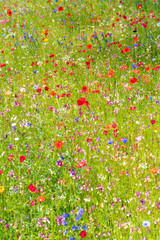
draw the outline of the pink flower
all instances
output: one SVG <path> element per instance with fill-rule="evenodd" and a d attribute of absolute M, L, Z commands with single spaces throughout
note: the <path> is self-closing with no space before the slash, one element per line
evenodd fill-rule
<path fill-rule="evenodd" d="M 29 204 L 32 206 L 34 206 L 36 204 L 36 200 L 34 200 Z"/>

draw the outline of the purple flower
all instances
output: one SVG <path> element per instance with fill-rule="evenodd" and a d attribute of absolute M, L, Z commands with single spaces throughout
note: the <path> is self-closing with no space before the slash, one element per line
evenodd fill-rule
<path fill-rule="evenodd" d="M 62 222 L 63 220 L 64 222 L 64 218 L 59 215 L 55 220 L 56 221 L 57 221 L 58 226 L 60 226 Z"/>
<path fill-rule="evenodd" d="M 140 199 L 141 205 L 145 204 L 145 202 L 143 199 L 141 201 Z"/>

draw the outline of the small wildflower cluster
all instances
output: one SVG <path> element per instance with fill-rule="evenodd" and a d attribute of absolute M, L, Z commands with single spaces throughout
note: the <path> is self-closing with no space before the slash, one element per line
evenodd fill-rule
<path fill-rule="evenodd" d="M 80 221 L 82 217 L 84 212 L 82 208 L 80 210 L 79 208 L 78 214 L 75 214 L 73 210 L 72 209 L 71 214 L 65 213 L 61 216 L 60 215 L 55 219 L 57 223 L 58 226 L 62 225 L 66 227 L 65 228 L 63 232 L 63 236 L 69 237 L 69 239 L 70 240 L 78 239 L 75 237 L 77 236 L 78 238 L 78 234 L 81 238 L 85 238 L 87 236 L 87 232 L 88 226 L 84 225 L 82 227 L 82 224 L 78 223 L 81 224 L 77 226 L 73 225 L 70 227 L 71 224 Z M 70 216 L 70 221 L 68 221 L 68 219 Z M 73 216 L 76 216 L 74 219 Z M 69 236 L 71 235 L 74 235 L 70 237 Z M 80 230 L 80 234 L 79 231 L 76 230 Z"/>

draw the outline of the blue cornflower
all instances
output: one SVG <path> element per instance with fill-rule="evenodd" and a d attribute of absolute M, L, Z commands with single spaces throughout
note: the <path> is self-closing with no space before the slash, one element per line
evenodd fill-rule
<path fill-rule="evenodd" d="M 64 158 L 65 157 L 61 156 L 61 159 L 64 160 Z M 69 217 L 69 214 L 68 215 Z"/>
<path fill-rule="evenodd" d="M 36 69 L 35 71 L 34 69 L 33 73 L 37 73 Z"/>
<path fill-rule="evenodd" d="M 82 228 L 85 230 L 89 229 L 88 228 L 88 226 L 84 225 Z"/>
<path fill-rule="evenodd" d="M 18 191 L 16 187 L 15 188 L 14 193 L 17 193 Z"/>
<path fill-rule="evenodd" d="M 75 237 L 70 237 L 69 240 L 75 240 Z"/>
<path fill-rule="evenodd" d="M 109 140 L 108 143 L 109 144 L 113 144 L 113 141 Z"/>
<path fill-rule="evenodd" d="M 79 117 L 78 117 L 74 119 L 76 120 L 74 121 L 77 121 L 78 123 Z"/>
<path fill-rule="evenodd" d="M 68 225 L 68 221 L 63 221 L 62 224 L 64 226 Z"/>
<path fill-rule="evenodd" d="M 137 68 L 137 66 L 138 65 L 134 64 L 133 63 L 132 68 Z"/>
<path fill-rule="evenodd" d="M 80 208 L 79 213 L 81 216 L 83 213 L 84 212 L 82 208 Z"/>
<path fill-rule="evenodd" d="M 62 217 L 65 219 L 70 216 L 69 215 L 68 213 L 67 213 L 63 213 Z"/>
<path fill-rule="evenodd" d="M 97 150 L 98 153 L 100 153 L 100 150 Z"/>
<path fill-rule="evenodd" d="M 113 105 L 113 102 L 109 102 L 109 105 Z"/>
<path fill-rule="evenodd" d="M 149 227 L 150 226 L 150 222 L 148 221 L 143 221 L 142 224 L 143 227 Z"/>
<path fill-rule="evenodd" d="M 129 140 L 126 138 L 127 139 L 122 139 L 122 142 L 125 143 Z"/>
<path fill-rule="evenodd" d="M 63 233 L 64 234 L 66 234 L 67 233 L 67 229 L 65 229 Z"/>
<path fill-rule="evenodd" d="M 36 85 L 32 87 L 34 88 L 32 89 L 37 89 L 38 87 L 38 85 Z"/>
<path fill-rule="evenodd" d="M 73 232 L 74 231 L 76 230 L 76 226 L 72 226 L 71 228 Z"/>
<path fill-rule="evenodd" d="M 79 221 L 80 220 L 82 216 L 80 215 L 79 215 L 74 219 L 77 221 Z"/>
<path fill-rule="evenodd" d="M 152 100 L 152 97 L 150 95 L 149 100 Z"/>
<path fill-rule="evenodd" d="M 32 126 L 32 124 L 31 123 L 27 123 L 27 125 Z"/>
<path fill-rule="evenodd" d="M 159 103 L 158 99 L 157 101 L 156 99 L 156 103 Z"/>
<path fill-rule="evenodd" d="M 16 126 L 12 127 L 13 130 L 17 129 L 16 128 Z"/>

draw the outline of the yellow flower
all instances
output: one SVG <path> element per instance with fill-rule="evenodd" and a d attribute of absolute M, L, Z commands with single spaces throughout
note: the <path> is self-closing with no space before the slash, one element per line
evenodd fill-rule
<path fill-rule="evenodd" d="M 47 42 L 48 42 L 48 39 L 46 38 L 42 41 Z"/>
<path fill-rule="evenodd" d="M 0 193 L 4 192 L 5 188 L 4 186 L 0 186 Z"/>

